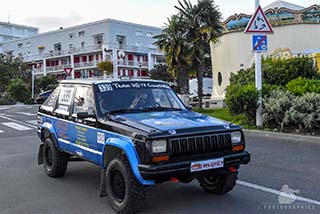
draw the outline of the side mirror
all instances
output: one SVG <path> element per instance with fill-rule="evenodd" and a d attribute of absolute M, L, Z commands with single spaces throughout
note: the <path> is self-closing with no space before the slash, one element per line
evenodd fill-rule
<path fill-rule="evenodd" d="M 191 106 L 187 106 L 187 108 L 186 106 L 187 110 L 191 111 L 193 107 Z"/>
<path fill-rule="evenodd" d="M 85 119 L 91 117 L 95 117 L 95 115 L 94 114 L 90 114 L 87 112 L 78 112 L 77 114 L 77 118 L 80 119 Z"/>

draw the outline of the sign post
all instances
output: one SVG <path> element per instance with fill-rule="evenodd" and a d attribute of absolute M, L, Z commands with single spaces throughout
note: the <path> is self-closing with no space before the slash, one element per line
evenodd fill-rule
<path fill-rule="evenodd" d="M 254 14 L 251 18 L 245 30 L 245 34 L 246 33 L 260 34 L 258 35 L 253 35 L 252 40 L 252 49 L 255 53 L 255 77 L 256 89 L 261 92 L 262 88 L 261 59 L 261 52 L 266 52 L 268 48 L 267 47 L 268 43 L 266 34 L 273 34 L 273 31 L 269 22 L 264 13 L 262 9 L 259 5 L 259 0 L 255 0 L 255 8 L 256 10 Z M 256 123 L 257 127 L 262 128 L 263 124 L 262 117 L 261 112 L 262 114 L 262 98 L 260 93 L 258 100 L 258 107 L 256 113 Z"/>

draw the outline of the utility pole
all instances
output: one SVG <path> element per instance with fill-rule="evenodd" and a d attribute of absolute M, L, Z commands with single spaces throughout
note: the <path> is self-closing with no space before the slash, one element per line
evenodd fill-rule
<path fill-rule="evenodd" d="M 34 80 L 35 82 L 34 73 L 34 61 L 32 64 L 32 68 L 31 72 L 32 76 L 32 97 L 31 97 L 33 101 L 34 97 Z"/>
<path fill-rule="evenodd" d="M 261 60 L 261 53 L 257 52 L 255 54 L 255 77 L 256 89 L 261 92 L 262 88 L 262 83 Z M 262 97 L 260 92 L 258 99 L 258 107 L 256 113 L 256 125 L 258 128 L 262 128 L 263 124 L 262 117 Z M 259 0 L 255 0 L 255 9 L 256 11 L 259 6 Z"/>

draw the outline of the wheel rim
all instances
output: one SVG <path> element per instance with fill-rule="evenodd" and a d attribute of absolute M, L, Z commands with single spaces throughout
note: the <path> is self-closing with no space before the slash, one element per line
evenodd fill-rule
<path fill-rule="evenodd" d="M 218 184 L 219 180 L 220 180 L 220 176 L 205 176 L 207 177 L 203 177 L 203 180 L 207 183 L 211 185 L 215 185 Z"/>
<path fill-rule="evenodd" d="M 126 192 L 126 188 L 125 181 L 124 177 L 120 171 L 116 170 L 112 173 L 111 180 L 111 187 L 113 195 L 116 201 L 121 202 L 124 200 Z"/>
<path fill-rule="evenodd" d="M 47 168 L 51 169 L 52 168 L 53 160 L 53 153 L 50 147 L 48 147 L 50 146 L 46 147 L 45 152 L 45 161 Z"/>

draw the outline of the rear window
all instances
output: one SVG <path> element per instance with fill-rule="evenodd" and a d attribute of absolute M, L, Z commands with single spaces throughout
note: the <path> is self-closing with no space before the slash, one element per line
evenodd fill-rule
<path fill-rule="evenodd" d="M 57 87 L 46 100 L 41 106 L 40 109 L 51 112 L 53 112 L 54 108 L 55 108 L 58 96 L 60 91 L 60 87 Z"/>

